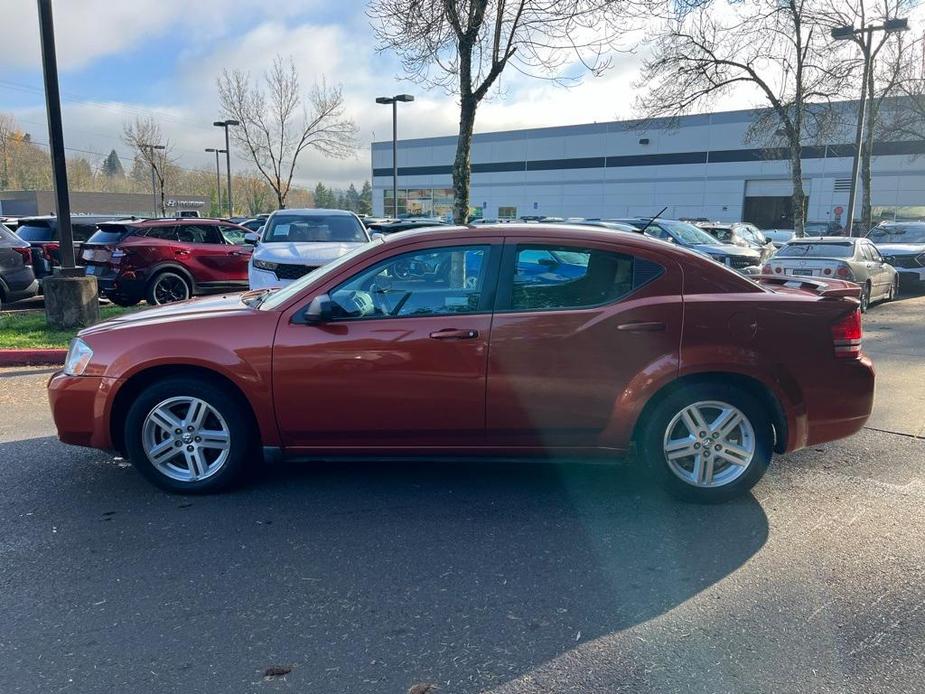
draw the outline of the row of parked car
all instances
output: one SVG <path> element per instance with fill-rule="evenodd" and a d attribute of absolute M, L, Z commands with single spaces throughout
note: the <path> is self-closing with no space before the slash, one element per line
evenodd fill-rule
<path fill-rule="evenodd" d="M 327 264 L 377 237 L 411 229 L 449 225 L 440 219 L 362 219 L 349 211 L 293 208 L 238 221 L 190 218 L 162 219 L 74 216 L 73 224 L 77 261 L 97 278 L 102 296 L 120 305 L 171 303 L 209 292 L 281 287 Z M 850 280 L 862 286 L 862 307 L 897 296 L 901 280 L 925 282 L 925 223 L 884 223 L 872 229 L 866 238 L 838 237 L 811 237 L 783 239 L 747 223 L 691 222 L 654 218 L 574 219 L 542 219 L 544 224 L 596 227 L 624 233 L 640 233 L 696 252 L 741 273 L 803 276 Z M 16 234 L 3 227 L 0 247 L 0 301 L 14 301 L 38 293 L 41 280 L 60 264 L 57 221 L 53 216 L 15 220 Z M 523 225 L 541 220 L 519 220 Z"/>

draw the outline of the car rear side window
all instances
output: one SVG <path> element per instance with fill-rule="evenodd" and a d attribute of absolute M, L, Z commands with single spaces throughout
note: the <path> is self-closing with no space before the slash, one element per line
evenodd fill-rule
<path fill-rule="evenodd" d="M 615 302 L 661 275 L 664 268 L 652 261 L 620 253 L 590 248 L 578 248 L 569 246 L 517 245 L 514 257 L 514 266 L 507 271 L 509 286 L 504 288 L 501 310 L 525 311 L 570 309 L 585 308 Z"/>
<path fill-rule="evenodd" d="M 149 238 L 171 241 L 177 241 L 177 227 L 172 225 L 167 226 L 157 226 L 151 227 L 146 231 L 144 235 Z"/>
<path fill-rule="evenodd" d="M 218 230 L 218 227 L 213 225 L 193 224 L 182 224 L 177 226 L 177 237 L 180 242 L 185 243 L 208 244 L 222 244 L 223 240 Z"/>

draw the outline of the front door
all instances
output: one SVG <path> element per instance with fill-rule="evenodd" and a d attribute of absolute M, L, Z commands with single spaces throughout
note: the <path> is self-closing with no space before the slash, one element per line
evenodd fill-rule
<path fill-rule="evenodd" d="M 545 447 L 609 445 L 604 432 L 621 414 L 614 409 L 620 399 L 651 380 L 677 372 L 682 315 L 680 270 L 673 261 L 621 252 L 613 246 L 576 241 L 553 245 L 509 238 L 503 259 L 489 356 L 486 435 L 489 444 Z"/>
<path fill-rule="evenodd" d="M 334 317 L 321 325 L 307 325 L 283 318 L 277 332 L 273 361 L 276 413 L 285 447 L 292 449 L 368 447 L 377 452 L 390 447 L 405 448 L 480 445 L 484 436 L 486 365 L 493 299 L 502 242 L 487 238 L 462 247 L 456 242 L 399 252 L 366 267 L 328 291 Z"/>

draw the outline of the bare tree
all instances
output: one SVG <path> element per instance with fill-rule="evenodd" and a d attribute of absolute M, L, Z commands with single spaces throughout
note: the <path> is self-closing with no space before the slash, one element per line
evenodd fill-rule
<path fill-rule="evenodd" d="M 768 143 L 783 142 L 788 154 L 792 184 L 793 227 L 798 235 L 803 235 L 805 200 L 801 155 L 802 143 L 831 126 L 831 110 L 823 107 L 841 95 L 851 67 L 840 60 L 841 46 L 833 46 L 826 30 L 816 23 L 809 0 L 756 0 L 740 3 L 721 3 L 708 1 L 664 5 L 662 21 L 651 43 L 651 56 L 645 60 L 640 83 L 647 90 L 638 100 L 638 105 L 647 120 L 656 117 L 676 118 L 698 107 L 711 104 L 743 86 L 754 88 L 769 109 L 761 122 L 751 132 L 764 132 Z"/>
<path fill-rule="evenodd" d="M 311 148 L 326 156 L 343 159 L 355 153 L 357 128 L 352 120 L 347 117 L 341 87 L 327 85 L 325 81 L 313 85 L 305 98 L 302 94 L 299 76 L 293 61 L 276 56 L 270 69 L 265 73 L 262 85 L 251 81 L 249 73 L 238 70 L 224 72 L 217 82 L 222 110 L 227 117 L 239 121 L 242 125 L 232 130 L 235 143 L 250 158 L 276 194 L 279 207 L 285 207 L 298 158 L 304 150 Z"/>
<path fill-rule="evenodd" d="M 593 74 L 600 74 L 610 65 L 611 57 L 631 27 L 627 8 L 636 7 L 636 0 L 373 0 L 367 12 L 375 26 L 380 50 L 392 50 L 400 57 L 405 72 L 413 81 L 459 95 L 460 115 L 456 154 L 453 167 L 454 219 L 461 224 L 468 222 L 471 169 L 471 145 L 477 108 L 509 66 L 525 75 L 566 82 L 565 71 L 577 64 Z"/>
<path fill-rule="evenodd" d="M 153 171 L 157 190 L 155 194 L 159 196 L 160 216 L 166 216 L 166 188 L 172 174 L 177 171 L 172 154 L 172 144 L 163 135 L 159 124 L 154 118 L 137 116 L 133 122 L 123 124 L 123 141 L 135 151 L 137 160 L 141 160 Z"/>

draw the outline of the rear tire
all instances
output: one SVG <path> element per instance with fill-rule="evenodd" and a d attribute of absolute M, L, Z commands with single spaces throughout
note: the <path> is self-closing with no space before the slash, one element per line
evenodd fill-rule
<path fill-rule="evenodd" d="M 714 381 L 678 388 L 660 401 L 646 416 L 639 439 L 642 456 L 661 478 L 663 484 L 671 494 L 684 500 L 702 503 L 720 503 L 744 494 L 761 479 L 771 460 L 774 438 L 770 415 L 763 404 L 743 388 Z"/>
<path fill-rule="evenodd" d="M 252 420 L 237 394 L 224 387 L 205 380 L 193 378 L 169 378 L 144 389 L 130 406 L 125 421 L 124 440 L 128 458 L 142 475 L 160 488 L 177 493 L 209 493 L 228 488 L 241 479 L 250 459 L 257 457 L 258 448 Z"/>
<path fill-rule="evenodd" d="M 861 291 L 860 300 L 860 309 L 862 313 L 866 313 L 870 307 L 871 291 L 871 287 L 869 283 L 865 283 L 862 287 Z"/>
<path fill-rule="evenodd" d="M 146 299 L 149 304 L 154 306 L 188 300 L 192 295 L 192 288 L 186 278 L 177 272 L 166 270 L 154 276 L 149 282 L 146 289 Z"/>
<path fill-rule="evenodd" d="M 899 278 L 894 276 L 886 301 L 894 301 L 899 295 Z"/>

